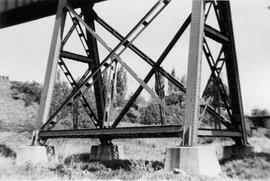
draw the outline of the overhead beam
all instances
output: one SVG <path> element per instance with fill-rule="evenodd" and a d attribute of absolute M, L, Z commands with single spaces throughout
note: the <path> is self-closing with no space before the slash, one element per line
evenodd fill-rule
<path fill-rule="evenodd" d="M 155 126 L 133 127 L 124 127 L 108 129 L 92 129 L 70 130 L 57 130 L 43 131 L 43 130 L 39 132 L 39 137 L 43 139 L 64 138 L 95 138 L 108 137 L 112 139 L 135 138 L 157 138 L 176 137 L 180 137 L 182 134 L 182 126 L 178 125 L 173 125 L 169 126 Z M 240 137 L 243 135 L 239 132 L 230 131 L 224 130 L 217 130 L 203 129 L 199 129 L 198 134 L 199 137 L 229 137 Z"/>
<path fill-rule="evenodd" d="M 219 31 L 208 25 L 205 25 L 204 30 L 205 30 L 205 34 L 207 37 L 212 39 L 220 43 L 229 42 L 229 38 L 225 36 Z"/>
<path fill-rule="evenodd" d="M 58 0 L 30 0 L 33 2 L 29 3 L 25 3 L 23 2 L 27 0 L 17 0 L 18 2 L 19 3 L 15 3 L 12 1 L 8 1 L 4 2 L 0 1 L 1 2 L 0 7 L 1 5 L 0 12 L 0 29 L 19 24 L 31 21 L 50 16 L 56 14 L 58 2 Z M 87 1 L 89 2 L 90 0 L 70 0 L 69 2 L 70 7 L 75 8 L 77 8 Z M 90 1 L 94 3 L 97 3 L 106 0 L 92 0 Z M 14 8 L 10 8 L 11 5 Z"/>
<path fill-rule="evenodd" d="M 80 62 L 90 64 L 88 63 L 92 64 L 93 63 L 93 59 L 90 58 L 85 56 L 69 52 L 65 51 L 61 51 L 60 56 L 63 58 L 65 58 L 73 60 Z"/>

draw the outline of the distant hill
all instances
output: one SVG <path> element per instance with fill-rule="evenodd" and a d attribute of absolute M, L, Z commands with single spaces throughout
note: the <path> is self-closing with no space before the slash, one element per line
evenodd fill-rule
<path fill-rule="evenodd" d="M 18 132 L 29 131 L 33 129 L 34 121 L 35 121 L 38 108 L 38 106 L 36 103 L 32 104 L 31 105 L 26 107 L 25 102 L 22 98 L 23 96 L 19 94 L 15 93 L 14 95 L 14 90 L 11 89 L 13 82 L 10 81 L 8 77 L 4 76 L 0 76 L 0 130 L 3 131 L 13 131 Z"/>

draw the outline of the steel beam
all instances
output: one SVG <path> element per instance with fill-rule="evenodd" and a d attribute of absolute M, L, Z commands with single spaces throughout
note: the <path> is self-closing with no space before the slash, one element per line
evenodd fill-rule
<path fill-rule="evenodd" d="M 44 129 L 39 132 L 39 137 L 44 139 L 53 138 L 99 138 L 104 141 L 119 138 L 143 138 L 166 137 L 180 137 L 184 132 L 184 145 L 192 146 L 197 144 L 197 137 L 229 137 L 236 138 L 238 144 L 246 144 L 241 94 L 232 26 L 229 2 L 217 2 L 213 3 L 216 12 L 218 12 L 218 21 L 222 23 L 219 31 L 205 24 L 205 17 L 203 5 L 205 1 L 201 0 L 193 0 L 192 9 L 192 16 L 189 16 L 183 25 L 156 62 L 151 59 L 133 44 L 133 40 L 151 23 L 152 19 L 147 21 L 147 17 L 149 13 L 136 25 L 126 37 L 124 37 L 103 22 L 99 21 L 121 42 L 113 49 L 108 48 L 110 54 L 100 63 L 99 58 L 97 42 L 101 40 L 101 44 L 105 43 L 95 32 L 95 28 L 94 19 L 98 21 L 97 17 L 92 8 L 95 3 L 101 0 L 60 0 L 55 25 L 45 80 L 37 124 L 37 130 L 39 130 L 42 123 L 46 122 L 48 117 L 56 70 L 57 60 L 60 57 L 78 61 L 89 65 L 89 70 L 60 107 L 52 117 L 52 118 L 72 99 L 76 102 L 80 94 L 78 94 L 91 78 L 93 79 L 95 97 L 96 99 L 96 105 L 99 117 L 99 129 L 69 130 L 48 130 Z M 226 130 L 199 129 L 197 124 L 199 119 L 199 104 L 200 82 L 202 47 L 204 34 L 208 37 L 222 44 L 224 48 L 224 57 L 225 57 L 231 100 L 235 101 L 232 105 L 232 129 Z M 126 128 L 116 128 L 118 124 L 133 103 L 144 88 L 150 92 L 151 91 L 146 84 L 154 74 L 158 71 L 179 87 L 182 91 L 187 93 L 186 99 L 185 118 L 185 122 L 184 126 L 179 125 L 163 126 L 165 127 L 153 126 Z M 116 60 L 129 71 L 141 85 L 136 91 L 115 121 L 112 126 L 113 128 L 103 129 L 103 121 L 105 98 L 103 81 L 101 67 L 107 63 L 106 60 L 112 58 L 111 64 Z M 188 84 L 187 89 L 180 83 L 160 67 L 161 64 L 173 47 L 187 27 L 191 20 L 190 46 L 188 68 Z M 80 21 L 87 28 L 86 35 L 87 46 L 85 49 L 88 57 L 65 51 L 61 51 L 61 43 L 65 18 L 65 7 L 66 1 L 71 2 L 66 8 L 70 10 L 77 19 L 67 36 L 66 40 L 74 29 L 76 24 Z M 129 48 L 137 54 L 149 64 L 153 67 L 143 81 L 137 77 L 135 72 L 124 63 L 119 57 L 122 52 Z M 0 9 L 0 28 L 12 25 L 12 21 L 16 23 L 20 23 L 29 20 L 24 17 L 19 21 L 20 17 L 9 20 L 2 14 L 13 11 L 10 9 L 2 13 Z M 140 25 L 145 26 L 134 37 L 132 40 L 128 40 L 132 33 L 138 30 Z M 154 11 L 158 4 L 164 3 L 164 8 L 170 0 L 160 0 L 150 11 Z M 208 112 L 218 117 L 222 117 L 215 111 L 211 107 L 207 107 Z M 81 7 L 83 18 L 74 11 L 74 7 Z M 52 120 L 50 119 L 42 128 L 46 128 L 46 126 Z M 212 4 L 211 3 L 206 14 L 207 17 Z M 210 67 L 212 71 L 217 68 L 216 66 Z M 18 13 L 22 7 L 18 7 L 17 9 Z M 76 121 L 78 116 L 74 113 L 75 119 Z M 153 19 L 160 13 L 158 12 Z M 75 120 L 75 129 L 77 124 Z M 224 125 L 228 123 L 223 121 Z M 31 19 L 30 15 L 26 15 Z"/>
<path fill-rule="evenodd" d="M 65 58 L 77 61 L 82 63 L 93 64 L 94 60 L 88 57 L 81 55 L 66 51 L 61 51 L 60 56 L 63 58 Z"/>
<path fill-rule="evenodd" d="M 8 0 L 0 0 L 0 29 L 3 28 L 23 23 L 35 20 L 56 14 L 57 10 L 58 0 L 13 0 L 14 1 Z M 104 0 L 69 0 L 69 5 L 73 8 L 77 8 L 79 7 L 86 2 L 98 3 L 99 2 L 106 1 Z M 17 1 L 17 3 L 13 2 Z"/>
<path fill-rule="evenodd" d="M 205 25 L 204 29 L 205 31 L 205 36 L 206 36 L 220 43 L 229 42 L 229 38 L 224 35 L 219 31 L 215 29 L 208 25 Z"/>
<path fill-rule="evenodd" d="M 46 71 L 45 78 L 43 86 L 43 91 L 42 91 L 40 104 L 36 125 L 36 130 L 40 130 L 43 122 L 44 124 L 47 120 L 49 115 L 51 101 L 53 92 L 56 75 L 58 61 L 61 48 L 61 44 L 63 35 L 63 31 L 66 17 L 66 10 L 65 12 L 64 8 L 66 5 L 66 0 L 59 0 L 59 3 L 54 27 L 50 50 L 48 59 Z"/>
<path fill-rule="evenodd" d="M 125 41 L 128 43 L 126 43 L 129 48 L 140 57 L 147 63 L 160 73 L 170 81 L 174 84 L 182 91 L 185 93 L 186 91 L 186 89 L 184 85 L 179 82 L 176 78 L 171 75 L 165 70 L 161 67 L 157 65 L 155 61 L 148 56 L 142 51 L 133 44 L 128 41 Z M 100 17 L 96 16 L 96 21 L 101 25 L 113 35 L 118 39 L 118 40 L 123 41 L 124 37 L 103 20 Z M 192 16 L 190 16 L 186 19 L 190 21 L 191 17 Z"/>
<path fill-rule="evenodd" d="M 168 126 L 164 127 L 158 126 L 147 126 L 143 127 L 131 127 L 108 129 L 94 129 L 72 130 L 61 130 L 41 131 L 39 134 L 40 137 L 45 139 L 52 138 L 62 138 L 60 137 L 67 138 L 96 138 L 105 137 L 113 139 L 120 138 L 139 138 L 170 137 L 179 137 L 182 130 L 182 126 Z"/>
<path fill-rule="evenodd" d="M 189 16 L 185 21 L 178 31 L 169 44 L 163 52 L 159 58 L 156 63 L 157 66 L 160 66 L 171 50 L 177 42 L 188 26 L 190 24 L 191 16 Z M 123 117 L 135 101 L 142 91 L 144 87 L 140 86 L 139 87 L 132 96 L 126 105 L 122 110 L 118 117 L 116 119 L 112 126 L 113 127 L 117 127 L 117 126 Z M 147 75 L 144 80 L 145 83 L 147 83 L 155 73 L 156 69 L 153 67 Z"/>
<path fill-rule="evenodd" d="M 39 131 L 39 137 L 43 139 L 64 138 L 96 138 L 107 137 L 111 139 L 135 138 L 157 138 L 176 137 L 180 137 L 183 131 L 183 127 L 178 125 L 172 125 L 168 126 L 154 126 L 132 127 L 124 127 L 108 129 L 92 129 L 70 130 L 61 130 Z M 199 137 L 240 137 L 243 135 L 239 132 L 224 130 L 199 129 L 198 134 Z"/>
<path fill-rule="evenodd" d="M 226 69 L 228 78 L 228 82 L 230 95 L 230 100 L 232 108 L 233 118 L 231 121 L 235 129 L 242 132 L 243 133 L 243 137 L 242 139 L 234 140 L 238 143 L 236 144 L 241 144 L 245 145 L 247 144 L 245 123 L 244 116 L 241 91 L 239 74 L 238 67 L 236 51 L 234 39 L 233 29 L 231 16 L 231 12 L 230 3 L 227 1 L 217 1 L 217 5 L 220 12 L 219 14 L 221 22 L 221 32 L 227 36 L 230 40 L 228 43 L 224 43 L 223 45 L 224 49 L 224 54 L 226 58 Z"/>
<path fill-rule="evenodd" d="M 199 107 L 200 91 L 201 71 L 202 49 L 203 43 L 204 21 L 204 11 L 203 4 L 204 4 L 203 0 L 193 0 L 192 5 L 192 11 L 191 24 L 190 33 L 189 54 L 188 61 L 187 84 L 187 90 L 185 102 L 185 110 L 184 133 L 184 139 L 183 145 L 192 146 L 197 144 L 197 135 L 199 116 Z"/>
<path fill-rule="evenodd" d="M 227 137 L 236 138 L 240 138 L 244 135 L 241 132 L 235 131 L 222 130 L 218 129 L 220 130 L 204 129 L 198 129 L 198 136 L 201 137 Z"/>
<path fill-rule="evenodd" d="M 97 80 L 94 82 L 94 91 L 97 111 L 98 113 L 98 118 L 100 121 L 100 127 L 103 127 L 103 119 L 105 107 L 105 95 L 103 81 L 101 74 L 101 70 L 98 70 L 97 75 L 96 73 L 93 77 L 93 79 Z M 97 40 L 92 35 L 89 31 L 86 30 L 87 45 L 89 49 L 89 58 L 93 59 L 94 60 L 92 66 L 93 66 L 92 70 L 95 71 L 98 67 L 100 65 L 100 61 L 98 51 Z M 94 18 L 92 15 L 92 10 L 89 9 L 93 6 L 93 4 L 87 3 L 81 8 L 83 14 L 85 23 L 93 30 L 95 30 Z"/>
<path fill-rule="evenodd" d="M 158 59 L 157 63 L 144 53 L 138 48 L 133 44 L 127 41 L 126 42 L 127 46 L 135 53 L 139 56 L 150 65 L 152 66 L 154 70 L 159 72 L 160 73 L 170 81 L 182 91 L 186 94 L 186 87 L 183 85 L 172 76 L 169 73 L 159 66 L 159 61 Z M 101 25 L 119 40 L 122 41 L 124 38 L 121 34 L 114 29 L 102 19 L 99 16 L 95 15 L 95 18 L 97 22 Z M 139 87 L 131 98 L 130 100 L 121 113 L 117 119 L 117 121 L 114 125 L 117 125 L 117 122 L 121 120 L 124 115 L 125 114 L 136 99 L 137 97 L 143 89 L 143 87 Z M 213 108 L 208 106 L 206 111 L 217 119 L 221 120 L 221 121 L 225 126 L 229 127 L 229 122 L 222 116 L 217 113 Z M 183 32 L 186 26 L 187 27 L 188 26 L 191 20 L 191 16 L 190 14 L 183 24 L 179 31 Z M 148 74 L 144 80 L 146 83 L 150 80 L 151 76 L 149 74 L 150 78 L 149 79 Z M 151 73 L 152 75 L 152 70 L 148 73 L 150 74 Z M 174 43 L 178 40 L 174 39 Z M 170 51 L 168 48 L 166 51 Z"/>
<path fill-rule="evenodd" d="M 185 87 L 178 81 L 166 71 L 162 68 L 148 56 L 141 51 L 141 50 L 131 43 L 127 41 L 128 47 L 150 65 L 157 71 L 160 73 L 170 81 L 182 91 L 186 94 L 186 87 Z M 99 23 L 107 30 L 118 39 L 121 41 L 125 38 L 124 37 L 103 20 L 95 14 L 95 18 L 98 23 Z M 132 98 L 130 100 L 121 113 L 117 119 L 117 121 L 121 120 L 124 115 L 126 112 L 136 99 L 139 93 L 139 91 L 142 91 L 142 87 L 139 87 Z M 228 127 L 229 127 L 229 123 L 225 118 L 220 115 L 212 108 L 208 106 L 206 111 L 217 119 L 221 120 L 224 125 Z M 185 27 L 190 23 L 191 19 L 191 15 L 189 15 L 182 27 Z M 148 79 L 147 77 L 143 80 L 147 83 L 146 78 Z M 156 61 L 159 62 L 159 61 L 160 60 Z"/>

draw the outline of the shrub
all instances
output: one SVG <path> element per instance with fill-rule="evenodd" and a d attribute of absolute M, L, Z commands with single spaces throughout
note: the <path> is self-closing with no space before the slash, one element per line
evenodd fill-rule
<path fill-rule="evenodd" d="M 139 110 L 141 115 L 140 118 L 140 123 L 145 124 L 161 124 L 160 108 L 159 104 L 155 103 L 149 103 L 147 106 Z M 170 110 L 178 116 L 178 118 L 177 118 L 173 115 L 167 111 L 165 111 L 165 123 L 168 124 L 179 124 L 179 120 L 177 119 L 183 120 L 184 111 L 181 108 L 178 104 L 174 105 L 167 105 Z"/>
<path fill-rule="evenodd" d="M 4 144 L 0 144 L 0 155 L 5 156 L 3 157 L 7 157 L 16 158 L 16 154 L 12 149 L 8 147 Z"/>
<path fill-rule="evenodd" d="M 159 105 L 154 103 L 150 103 L 143 109 L 141 109 L 141 114 L 140 123 L 145 124 L 149 124 L 147 125 L 153 124 L 157 124 L 159 122 L 160 118 L 159 109 Z"/>
<path fill-rule="evenodd" d="M 165 103 L 168 105 L 176 105 L 178 104 L 182 109 L 184 105 L 184 94 L 181 92 L 177 92 L 175 93 L 174 93 L 165 97 Z"/>
<path fill-rule="evenodd" d="M 126 114 L 127 117 L 129 122 L 134 123 L 138 123 L 141 115 L 138 109 L 136 109 L 132 107 L 131 107 L 127 113 Z"/>

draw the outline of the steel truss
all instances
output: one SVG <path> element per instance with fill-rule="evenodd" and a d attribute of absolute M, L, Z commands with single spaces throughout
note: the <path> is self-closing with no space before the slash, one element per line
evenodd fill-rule
<path fill-rule="evenodd" d="M 158 16 L 167 6 L 171 0 L 159 0 L 131 30 L 126 36 L 122 35 L 101 18 L 97 14 L 93 9 L 94 4 L 87 2 L 80 7 L 81 14 L 69 6 L 69 0 L 60 0 L 58 7 L 52 41 L 39 113 L 37 124 L 38 136 L 40 140 L 46 140 L 50 138 L 68 137 L 82 138 L 86 137 L 91 138 L 99 138 L 103 143 L 107 143 L 116 138 L 175 137 L 179 137 L 184 136 L 184 145 L 194 145 L 197 141 L 197 137 L 230 137 L 234 139 L 237 144 L 245 145 L 246 141 L 245 128 L 238 70 L 232 25 L 231 18 L 230 5 L 229 1 L 193 1 L 193 12 L 186 19 L 168 45 L 156 61 L 152 59 L 136 46 L 132 43 Z M 209 105 L 205 106 L 204 110 L 216 120 L 216 126 L 212 129 L 206 129 L 198 128 L 199 117 L 199 113 L 195 112 L 196 116 L 189 120 L 200 105 L 198 97 L 193 95 L 199 91 L 198 82 L 194 87 L 189 87 L 189 83 L 187 88 L 161 67 L 161 65 L 178 40 L 191 23 L 191 33 L 196 34 L 197 40 L 203 42 L 190 46 L 197 46 L 196 50 L 199 56 L 202 51 L 210 67 L 211 73 L 207 86 L 214 80 L 218 96 L 225 105 L 229 119 L 220 114 L 220 109 L 215 109 Z M 178 120 L 178 124 L 146 127 L 122 128 L 117 128 L 119 123 L 142 91 L 144 88 L 154 99 L 157 103 Z M 170 81 L 183 92 L 188 94 L 187 100 L 192 98 L 196 101 L 187 103 L 186 110 L 187 118 L 181 120 L 178 115 L 171 111 L 165 103 L 146 85 L 156 72 L 159 73 Z M 140 85 L 116 118 L 111 123 L 110 116 L 110 111 L 114 93 L 115 77 L 118 64 L 124 68 Z M 61 69 L 72 87 L 72 91 L 61 105 L 53 114 L 49 116 L 49 112 L 57 64 Z M 121 58 L 121 54 L 127 49 L 131 50 L 152 67 L 144 79 L 139 78 L 132 68 L 127 65 Z M 74 111 L 73 130 L 52 130 L 59 121 L 55 118 L 65 107 L 72 105 Z M 75 30 L 85 50 L 86 56 L 70 52 L 64 50 L 65 45 Z M 65 63 L 66 59 L 80 62 L 88 65 L 88 69 L 82 76 L 80 80 L 76 81 Z M 108 45 L 95 30 L 95 21 L 120 41 L 118 45 L 114 48 L 109 47 Z M 77 112 L 79 102 L 86 112 L 93 126 L 93 129 L 78 129 L 78 116 Z M 94 87 L 97 115 L 94 112 L 84 94 L 92 86 Z M 222 45 L 218 58 L 214 59 L 208 44 L 208 39 L 218 42 Z M 206 24 L 207 17 L 211 9 L 214 10 L 219 26 L 218 30 Z M 188 70 L 188 80 L 200 80 L 200 65 L 201 58 L 195 58 L 198 66 L 197 71 Z M 221 70 L 224 69 L 225 64 L 228 77 L 228 85 L 230 94 L 228 96 L 220 76 Z M 103 73 L 107 71 L 112 72 L 109 79 L 111 86 L 105 91 L 103 83 Z M 100 43 L 108 52 L 107 57 L 100 62 L 97 43 Z M 73 24 L 65 36 L 63 35 L 66 17 L 68 13 L 73 23 Z M 197 12 L 197 16 L 201 13 L 203 17 L 194 17 Z M 193 109 L 188 109 L 189 105 Z M 197 28 L 198 32 L 193 31 Z"/>

